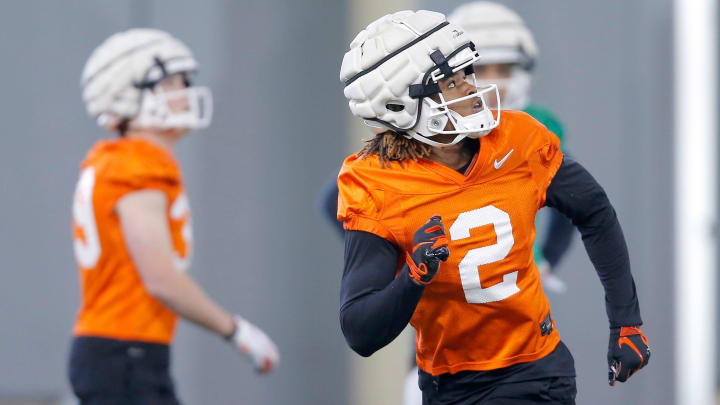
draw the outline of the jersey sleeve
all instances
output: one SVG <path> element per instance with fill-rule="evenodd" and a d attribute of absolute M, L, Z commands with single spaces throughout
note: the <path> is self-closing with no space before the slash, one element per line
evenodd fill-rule
<path fill-rule="evenodd" d="M 181 182 L 179 171 L 174 163 L 168 161 L 162 156 L 154 156 L 151 154 L 129 153 L 125 153 L 116 155 L 107 162 L 107 166 L 103 177 L 107 184 L 112 186 L 118 191 L 123 194 L 145 189 L 156 189 L 162 191 L 178 186 Z"/>
<path fill-rule="evenodd" d="M 563 155 L 560 145 L 560 139 L 553 133 L 544 126 L 538 123 L 537 129 L 532 136 L 529 144 L 528 153 L 528 162 L 538 189 L 538 207 L 543 206 L 545 202 L 547 189 L 558 170 L 563 160 Z"/>
<path fill-rule="evenodd" d="M 343 222 L 344 230 L 363 231 L 372 233 L 397 245 L 397 242 L 391 231 L 381 222 L 384 198 L 384 191 L 380 185 L 376 183 L 363 167 L 362 163 L 358 163 L 355 157 L 350 157 L 345 162 L 338 176 L 338 200 L 337 219 Z"/>

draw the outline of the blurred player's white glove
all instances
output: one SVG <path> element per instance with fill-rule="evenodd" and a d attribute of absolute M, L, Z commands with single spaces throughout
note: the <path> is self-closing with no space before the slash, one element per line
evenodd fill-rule
<path fill-rule="evenodd" d="M 268 373 L 278 365 L 279 361 L 279 353 L 277 347 L 267 335 L 259 328 L 241 317 L 235 315 L 236 329 L 233 335 L 228 338 L 234 343 L 238 350 L 248 355 L 258 373 Z"/>
<path fill-rule="evenodd" d="M 547 290 L 554 293 L 563 293 L 567 291 L 567 287 L 566 283 L 551 271 L 551 267 L 547 261 L 543 260 L 538 266 L 540 274 L 543 287 Z"/>

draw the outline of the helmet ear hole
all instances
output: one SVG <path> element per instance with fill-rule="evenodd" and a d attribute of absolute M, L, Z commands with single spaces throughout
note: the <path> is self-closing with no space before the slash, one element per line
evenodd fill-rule
<path fill-rule="evenodd" d="M 386 108 L 391 111 L 395 112 L 399 112 L 404 110 L 405 108 L 405 106 L 401 104 L 389 103 L 387 105 L 386 103 Z"/>

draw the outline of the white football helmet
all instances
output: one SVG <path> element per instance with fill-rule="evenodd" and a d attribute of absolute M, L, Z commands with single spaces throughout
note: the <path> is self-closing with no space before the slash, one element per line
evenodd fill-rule
<path fill-rule="evenodd" d="M 210 123 L 212 115 L 212 98 L 210 90 L 205 87 L 192 86 L 176 91 L 162 91 L 153 89 L 156 84 L 171 75 L 179 73 L 190 74 L 196 70 L 197 63 L 190 50 L 181 42 L 167 33 L 156 29 L 132 29 L 112 35 L 94 50 L 86 63 L 81 79 L 82 93 L 88 113 L 97 119 L 98 124 L 102 126 L 113 126 L 124 120 L 129 120 L 129 127 L 141 128 L 175 128 L 194 129 L 207 127 Z M 168 103 L 178 99 L 186 100 L 187 107 L 180 111 L 173 111 Z"/>
<path fill-rule="evenodd" d="M 510 78 L 502 80 L 493 80 L 503 91 L 503 104 L 506 109 L 524 109 L 529 102 L 531 79 L 531 73 L 538 55 L 538 50 L 532 34 L 518 14 L 504 5 L 486 1 L 477 1 L 462 5 L 456 9 L 448 16 L 448 20 L 464 28 L 467 34 L 474 44 L 482 57 L 475 65 L 498 64 L 514 64 Z"/>
<path fill-rule="evenodd" d="M 499 124 L 500 116 L 499 92 L 495 84 L 478 89 L 476 93 L 450 101 L 445 101 L 437 82 L 461 70 L 474 79 L 471 66 L 480 58 L 474 46 L 459 26 L 447 22 L 443 14 L 421 10 L 419 11 L 402 11 L 387 15 L 375 21 L 357 35 L 343 59 L 340 76 L 345 85 L 344 93 L 353 114 L 364 119 L 367 125 L 386 129 L 434 146 L 445 146 L 455 144 L 467 136 L 474 137 L 486 135 Z M 482 104 L 481 110 L 469 116 L 463 116 L 452 110 L 452 105 L 476 97 Z M 448 143 L 442 143 L 430 138 L 439 134 L 456 134 L 455 138 Z M 486 100 L 488 96 L 496 98 L 497 117 L 493 116 Z M 453 124 L 453 130 L 444 130 L 448 121 Z M 439 95 L 440 103 L 433 101 L 430 96 Z"/>

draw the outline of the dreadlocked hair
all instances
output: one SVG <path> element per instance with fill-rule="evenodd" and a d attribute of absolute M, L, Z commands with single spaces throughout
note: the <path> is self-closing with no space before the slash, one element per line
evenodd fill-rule
<path fill-rule="evenodd" d="M 374 138 L 365 141 L 365 145 L 358 155 L 362 160 L 373 155 L 377 155 L 383 168 L 390 166 L 393 161 L 398 161 L 401 166 L 403 161 L 410 160 L 416 161 L 421 158 L 426 158 L 430 156 L 431 150 L 431 146 L 423 143 L 415 139 L 405 137 L 391 131 L 387 131 L 376 135 Z"/>

